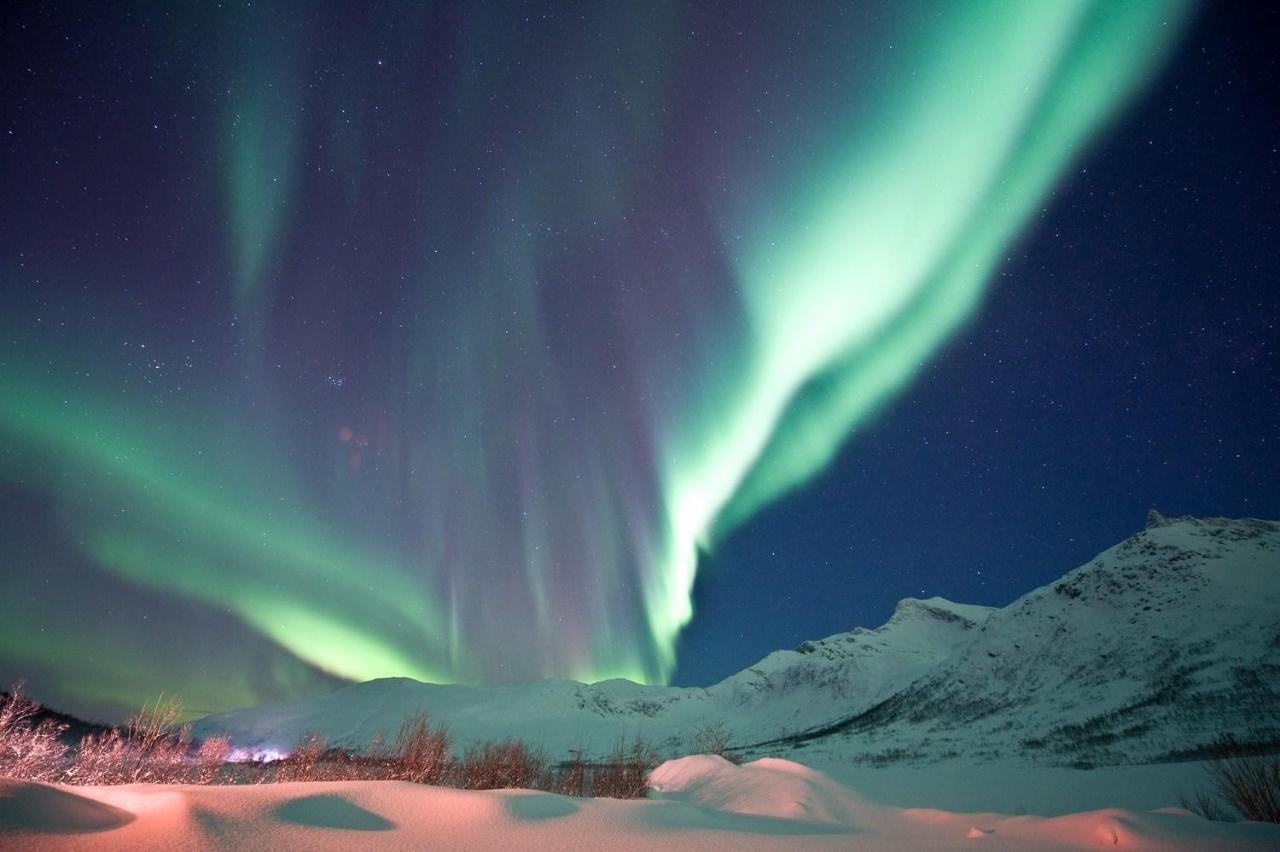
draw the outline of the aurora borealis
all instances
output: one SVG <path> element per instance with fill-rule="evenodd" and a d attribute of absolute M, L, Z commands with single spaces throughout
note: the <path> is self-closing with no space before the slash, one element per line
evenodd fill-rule
<path fill-rule="evenodd" d="M 693 4 L 245 4 L 8 11 L 5 151 L 4 308 L 0 321 L 0 502 L 6 510 L 0 557 L 0 667 L 72 706 L 109 714 L 164 689 L 207 711 L 311 692 L 338 681 L 403 676 L 441 682 L 520 682 L 544 677 L 670 679 L 701 559 L 825 470 L 979 312 L 986 290 L 1060 184 L 1159 73 L 1194 14 L 1188 3 L 1045 2 L 1041 3 Z"/>

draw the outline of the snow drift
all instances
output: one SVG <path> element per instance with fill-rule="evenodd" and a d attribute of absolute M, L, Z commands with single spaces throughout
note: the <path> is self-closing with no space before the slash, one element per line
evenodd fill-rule
<path fill-rule="evenodd" d="M 811 768 L 781 759 L 765 759 L 740 767 L 716 757 L 696 756 L 667 762 L 652 773 L 653 798 L 633 801 L 576 799 L 530 791 L 465 791 L 396 782 L 340 782 L 237 787 L 136 785 L 115 787 L 70 788 L 0 780 L 0 846 L 9 850 L 130 850 L 155 848 L 308 850 L 433 848 L 442 850 L 606 848 L 621 850 L 696 848 L 701 850 L 942 849 L 1085 849 L 1103 846 L 1135 849 L 1262 850 L 1280 846 L 1280 826 L 1210 823 L 1184 811 L 1136 812 L 1112 809 L 1047 818 L 896 808 L 876 805 Z"/>

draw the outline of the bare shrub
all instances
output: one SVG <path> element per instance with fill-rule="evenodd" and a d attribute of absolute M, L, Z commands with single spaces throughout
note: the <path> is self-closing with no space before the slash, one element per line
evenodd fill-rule
<path fill-rule="evenodd" d="M 181 702 L 174 698 L 166 698 L 162 695 L 151 705 L 144 704 L 142 708 L 126 720 L 124 728 L 126 783 L 180 783 L 186 780 L 187 757 L 191 750 L 191 730 L 189 725 L 178 727 L 178 720 L 183 712 Z"/>
<path fill-rule="evenodd" d="M 586 764 L 583 757 L 585 749 L 579 748 L 570 752 L 570 759 L 560 764 L 558 768 L 559 772 L 557 782 L 553 791 L 569 796 L 580 797 L 585 795 L 586 787 Z"/>
<path fill-rule="evenodd" d="M 643 736 L 637 736 L 629 750 L 624 736 L 619 738 L 605 763 L 594 767 L 591 792 L 592 796 L 627 799 L 632 798 L 643 798 L 647 793 L 649 773 L 659 764 L 659 755 Z"/>
<path fill-rule="evenodd" d="M 1198 815 L 1207 820 L 1216 821 L 1233 821 L 1234 817 L 1228 809 L 1219 799 L 1203 790 L 1198 790 L 1189 795 L 1183 794 L 1179 796 L 1179 806 Z"/>
<path fill-rule="evenodd" d="M 327 751 L 322 757 L 317 769 L 317 780 L 333 781 L 338 780 L 364 780 L 385 779 L 387 775 L 368 775 L 365 759 L 349 750 L 340 748 L 334 748 Z"/>
<path fill-rule="evenodd" d="M 26 698 L 22 692 L 23 685 L 20 681 L 12 687 L 8 696 L 0 696 L 0 776 L 7 776 L 23 780 L 49 782 L 61 780 L 65 773 L 65 759 L 69 748 L 59 739 L 67 726 L 48 719 L 35 721 L 41 705 Z"/>
<path fill-rule="evenodd" d="M 73 784 L 90 785 L 106 785 L 128 783 L 126 765 L 128 761 L 125 742 L 118 728 L 113 728 L 100 734 L 93 734 L 83 737 L 77 749 L 74 761 L 69 773 L 68 781 Z"/>
<path fill-rule="evenodd" d="M 391 779 L 394 773 L 395 756 L 392 750 L 388 745 L 384 734 L 380 729 L 374 736 L 362 755 L 363 767 L 363 773 L 362 777 L 370 780 L 383 779 Z"/>
<path fill-rule="evenodd" d="M 330 746 L 322 736 L 307 733 L 301 739 L 297 748 L 281 759 L 265 764 L 271 770 L 269 782 L 305 782 L 363 780 L 385 780 L 391 777 L 391 770 L 386 762 L 378 762 L 344 748 Z"/>
<path fill-rule="evenodd" d="M 729 749 L 730 733 L 723 720 L 705 721 L 699 728 L 693 731 L 690 740 L 690 753 L 720 756 L 735 763 L 741 763 L 741 758 Z"/>
<path fill-rule="evenodd" d="M 1224 756 L 1210 763 L 1209 770 L 1215 788 L 1220 797 L 1234 807 L 1248 820 L 1276 823 L 1280 823 L 1280 754 L 1251 754 L 1247 748 L 1233 739 L 1223 741 Z"/>
<path fill-rule="evenodd" d="M 424 784 L 439 784 L 445 777 L 450 765 L 450 741 L 446 730 L 442 727 L 432 727 L 426 715 L 420 712 L 405 717 L 398 732 L 389 763 L 389 774 L 385 777 Z M 375 741 L 368 754 L 376 762 L 380 762 L 380 745 Z"/>
<path fill-rule="evenodd" d="M 548 760 L 541 750 L 530 749 L 522 740 L 509 739 L 499 742 L 490 741 L 470 746 L 452 774 L 455 785 L 468 789 L 538 788 L 546 786 L 548 771 Z"/>
<path fill-rule="evenodd" d="M 195 773 L 194 750 L 192 742 L 190 725 L 183 725 L 175 731 L 170 730 L 168 734 L 152 741 L 147 749 L 139 752 L 136 763 L 137 768 L 135 781 L 141 783 L 174 784 L 187 783 Z"/>
<path fill-rule="evenodd" d="M 199 784 L 213 784 L 223 775 L 232 751 L 230 739 L 224 736 L 215 736 L 208 738 L 201 742 L 196 752 L 194 772 L 189 782 Z"/>
<path fill-rule="evenodd" d="M 192 774 L 192 749 L 190 725 L 177 726 L 183 707 L 177 699 L 161 697 L 152 704 L 147 704 L 127 719 L 122 729 L 114 728 L 100 734 L 86 736 L 82 739 L 68 777 L 70 783 L 104 785 L 139 783 L 186 783 Z"/>
<path fill-rule="evenodd" d="M 275 761 L 272 765 L 274 772 L 274 781 L 278 783 L 291 782 L 306 782 L 326 780 L 337 780 L 327 777 L 323 773 L 325 756 L 329 749 L 325 739 L 315 734 L 304 734 L 295 749 L 285 757 Z"/>
<path fill-rule="evenodd" d="M 126 720 L 124 727 L 126 739 L 142 753 L 146 753 L 163 746 L 166 742 L 174 737 L 182 710 L 181 702 L 174 698 L 166 698 L 162 695 L 153 703 L 144 705 Z"/>

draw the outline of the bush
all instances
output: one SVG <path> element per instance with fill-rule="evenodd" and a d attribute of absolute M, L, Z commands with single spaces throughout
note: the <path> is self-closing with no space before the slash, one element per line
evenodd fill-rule
<path fill-rule="evenodd" d="M 690 753 L 720 756 L 736 764 L 741 762 L 741 758 L 729 749 L 730 733 L 722 720 L 704 722 L 701 726 L 693 731 L 690 740 Z"/>
<path fill-rule="evenodd" d="M 179 700 L 162 696 L 154 704 L 145 705 L 125 721 L 125 740 L 131 760 L 128 767 L 131 771 L 130 783 L 184 783 L 187 779 L 188 759 L 192 752 L 191 729 L 189 725 L 177 725 L 182 713 L 182 705 Z"/>
<path fill-rule="evenodd" d="M 126 768 L 127 754 L 125 743 L 118 729 L 114 728 L 100 734 L 86 735 L 81 741 L 67 779 L 68 783 L 83 785 L 103 785 L 128 783 Z"/>
<path fill-rule="evenodd" d="M 138 783 L 185 783 L 192 779 L 192 744 L 189 725 L 177 726 L 182 710 L 180 701 L 161 697 L 153 704 L 144 706 L 126 721 L 123 729 L 113 728 L 101 734 L 89 735 L 82 739 L 67 779 L 69 783 L 103 785 Z"/>
<path fill-rule="evenodd" d="M 606 763 L 594 768 L 591 794 L 595 796 L 626 799 L 643 797 L 647 794 L 649 773 L 659 764 L 658 754 L 643 737 L 638 735 L 628 751 L 624 737 L 618 739 Z"/>
<path fill-rule="evenodd" d="M 230 739 L 224 736 L 215 736 L 207 739 L 200 743 L 195 756 L 195 764 L 193 776 L 189 783 L 204 784 L 212 784 L 219 780 L 230 758 L 232 749 Z"/>
<path fill-rule="evenodd" d="M 1245 747 L 1233 739 L 1226 739 L 1223 744 L 1224 756 L 1210 763 L 1209 770 L 1213 784 L 1219 796 L 1240 812 L 1247 820 L 1280 823 L 1280 754 L 1261 755 L 1253 754 Z"/>
<path fill-rule="evenodd" d="M 438 784 L 445 778 L 450 766 L 450 741 L 446 730 L 442 727 L 432 727 L 426 715 L 420 712 L 409 715 L 403 720 L 393 748 L 390 763 L 390 778 L 424 784 Z M 371 751 L 371 757 L 378 757 L 377 740 Z"/>
<path fill-rule="evenodd" d="M 558 766 L 559 776 L 554 791 L 566 796 L 579 797 L 586 795 L 586 764 L 583 757 L 585 749 L 580 748 L 570 752 L 571 758 Z"/>
<path fill-rule="evenodd" d="M 274 770 L 274 781 L 278 783 L 340 780 L 327 768 L 325 759 L 329 749 L 326 739 L 314 734 L 304 734 L 295 749 L 286 756 L 270 764 Z"/>
<path fill-rule="evenodd" d="M 538 788 L 548 788 L 548 762 L 544 753 L 530 748 L 520 740 L 509 739 L 501 742 L 486 742 L 469 747 L 456 768 L 454 775 L 455 784 L 465 789 Z"/>
<path fill-rule="evenodd" d="M 65 759 L 69 748 L 60 738 L 67 726 L 48 719 L 37 722 L 40 705 L 26 698 L 22 692 L 23 684 L 19 682 L 13 686 L 8 696 L 0 695 L 0 775 L 31 781 L 56 782 L 65 774 Z"/>

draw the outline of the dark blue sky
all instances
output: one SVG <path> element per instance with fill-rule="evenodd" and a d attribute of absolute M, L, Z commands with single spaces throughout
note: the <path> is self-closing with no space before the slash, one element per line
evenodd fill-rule
<path fill-rule="evenodd" d="M 839 458 L 812 486 L 767 509 L 711 559 L 694 592 L 697 617 L 682 636 L 676 683 L 700 685 L 721 679 L 780 647 L 886 621 L 899 598 L 939 596 L 966 603 L 1004 605 L 1141 529 L 1150 506 L 1168 514 L 1280 517 L 1280 206 L 1280 77 L 1277 73 L 1278 15 L 1270 4 L 1213 3 L 1202 10 L 1163 76 L 1080 164 L 1011 253 L 976 317 L 872 424 L 848 441 Z"/>

